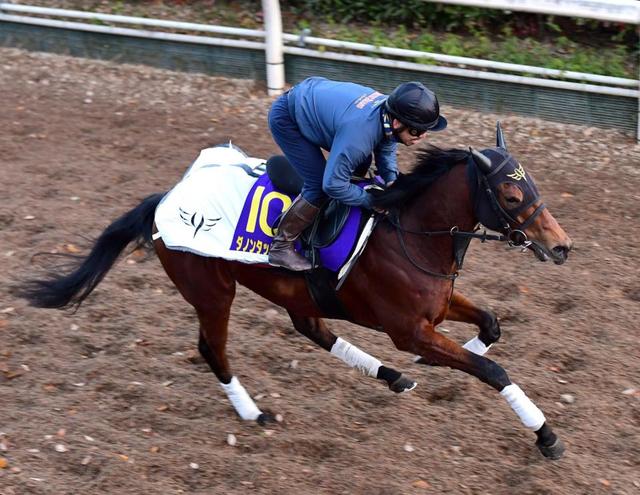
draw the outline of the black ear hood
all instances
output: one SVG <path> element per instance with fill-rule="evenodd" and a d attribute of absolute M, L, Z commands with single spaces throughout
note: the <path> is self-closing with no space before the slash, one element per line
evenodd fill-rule
<path fill-rule="evenodd" d="M 483 173 L 479 168 L 474 158 L 470 155 L 467 162 L 467 175 L 473 191 L 473 201 L 474 209 L 477 221 L 486 228 L 498 232 L 502 232 L 502 226 L 500 221 L 493 208 L 485 190 L 484 184 L 481 179 Z"/>
<path fill-rule="evenodd" d="M 495 191 L 500 183 L 507 182 L 512 182 L 518 185 L 524 196 L 522 204 L 513 209 L 502 210 L 507 218 L 514 218 L 537 201 L 540 197 L 537 187 L 533 179 L 525 170 L 523 166 L 502 147 L 495 147 L 482 150 L 481 154 L 490 160 L 491 166 L 488 173 L 483 172 L 478 166 L 472 156 L 468 157 L 467 172 L 471 185 L 475 184 L 474 191 L 474 206 L 478 221 L 487 228 L 496 231 L 502 231 L 502 225 L 480 178 L 484 175 L 491 190 Z"/>
<path fill-rule="evenodd" d="M 474 149 L 475 148 L 470 147 L 469 149 L 471 154 L 471 157 L 474 161 L 476 165 L 482 173 L 486 175 L 491 172 L 492 164 L 490 159 L 481 153 Z"/>

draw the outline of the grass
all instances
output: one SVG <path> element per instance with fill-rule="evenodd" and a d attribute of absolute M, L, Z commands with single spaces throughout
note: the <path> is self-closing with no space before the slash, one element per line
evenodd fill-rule
<path fill-rule="evenodd" d="M 372 44 L 376 46 L 385 46 L 409 49 L 427 52 L 475 58 L 561 70 L 582 72 L 634 79 L 638 78 L 637 52 L 630 51 L 625 45 L 613 43 L 609 46 L 592 47 L 572 40 L 561 34 L 554 36 L 552 41 L 542 41 L 529 37 L 516 37 L 507 31 L 497 36 L 491 36 L 485 32 L 479 31 L 466 35 L 431 32 L 426 33 L 410 32 L 404 27 L 390 30 L 374 26 L 362 26 L 357 29 L 350 26 L 330 22 L 322 26 L 315 25 L 313 35 L 316 36 Z M 416 62 L 432 64 L 438 63 L 430 60 L 420 59 Z"/>

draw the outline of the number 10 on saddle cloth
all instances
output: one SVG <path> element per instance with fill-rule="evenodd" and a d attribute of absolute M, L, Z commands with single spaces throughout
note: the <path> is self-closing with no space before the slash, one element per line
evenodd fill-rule
<path fill-rule="evenodd" d="M 276 223 L 278 218 L 292 203 L 295 196 L 276 190 L 266 173 L 264 160 L 249 157 L 237 148 L 229 146 L 219 146 L 203 150 L 178 184 L 165 195 L 155 212 L 155 221 L 158 232 L 155 237 L 161 237 L 168 248 L 208 256 L 249 263 L 267 263 L 269 248 L 274 235 L 272 228 Z M 357 208 L 350 208 L 342 222 L 340 231 L 318 250 L 319 264 L 337 273 L 361 253 L 373 227 L 370 215 Z M 303 249 L 298 242 L 297 249 Z"/>

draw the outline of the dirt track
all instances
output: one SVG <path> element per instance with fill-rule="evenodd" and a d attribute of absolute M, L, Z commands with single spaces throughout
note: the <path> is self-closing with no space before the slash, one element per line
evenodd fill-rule
<path fill-rule="evenodd" d="M 543 459 L 513 413 L 497 394 L 474 378 L 446 369 L 417 367 L 383 335 L 333 321 L 333 331 L 418 380 L 419 387 L 399 397 L 374 380 L 362 377 L 293 331 L 284 311 L 240 288 L 234 307 L 229 352 L 235 372 L 261 407 L 283 415 L 284 422 L 266 429 L 239 421 L 206 365 L 196 356 L 196 320 L 153 257 L 130 256 L 117 265 L 77 314 L 31 308 L 9 294 L 9 287 L 55 260 L 45 257 L 31 259 L 36 252 L 75 252 L 146 195 L 171 188 L 201 148 L 231 139 L 254 157 L 275 153 L 264 119 L 271 99 L 251 83 L 0 48 L 0 168 L 3 182 L 0 199 L 0 494 L 351 493 L 558 494 L 640 493 L 640 348 L 637 341 L 640 315 L 640 192 L 640 150 L 629 135 L 508 116 L 484 115 L 443 106 L 451 129 L 434 137 L 433 143 L 442 146 L 492 145 L 495 120 L 501 117 L 510 149 L 534 175 L 550 209 L 576 243 L 568 263 L 560 268 L 494 245 L 472 244 L 458 289 L 501 315 L 504 337 L 489 353 L 538 404 L 567 445 L 567 455 L 556 463 Z M 450 336 L 463 343 L 475 332 L 465 325 L 445 324 Z M 410 164 L 411 152 L 401 152 L 402 166 Z M 238 438 L 235 446 L 226 445 L 230 432 Z"/>

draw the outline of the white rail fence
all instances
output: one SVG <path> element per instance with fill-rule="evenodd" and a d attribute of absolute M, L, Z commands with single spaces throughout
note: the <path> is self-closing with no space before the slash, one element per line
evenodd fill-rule
<path fill-rule="evenodd" d="M 265 15 L 265 30 L 258 30 L 89 12 L 41 7 L 0 2 L 0 21 L 110 34 L 208 45 L 227 46 L 265 51 L 267 64 L 267 84 L 270 94 L 280 93 L 284 86 L 284 53 L 322 59 L 443 74 L 480 79 L 634 98 L 638 100 L 638 121 L 637 138 L 640 142 L 640 84 L 639 80 L 470 58 L 313 37 L 307 31 L 299 35 L 282 33 L 278 0 L 263 0 Z M 446 3 L 591 18 L 615 22 L 640 23 L 640 1 L 630 0 L 588 1 L 578 0 L 428 0 Z M 144 29 L 138 27 L 155 28 L 226 36 L 219 37 L 182 34 Z M 111 25 L 90 24 L 65 20 L 59 18 L 103 22 Z M 429 64 L 430 60 L 440 65 Z M 137 27 L 115 27 L 125 25 Z"/>
<path fill-rule="evenodd" d="M 640 24 L 640 7 L 637 0 L 425 0 L 435 3 L 443 3 L 486 8 L 491 8 L 510 11 L 517 11 L 583 18 L 588 18 L 605 21 L 625 23 Z"/>

